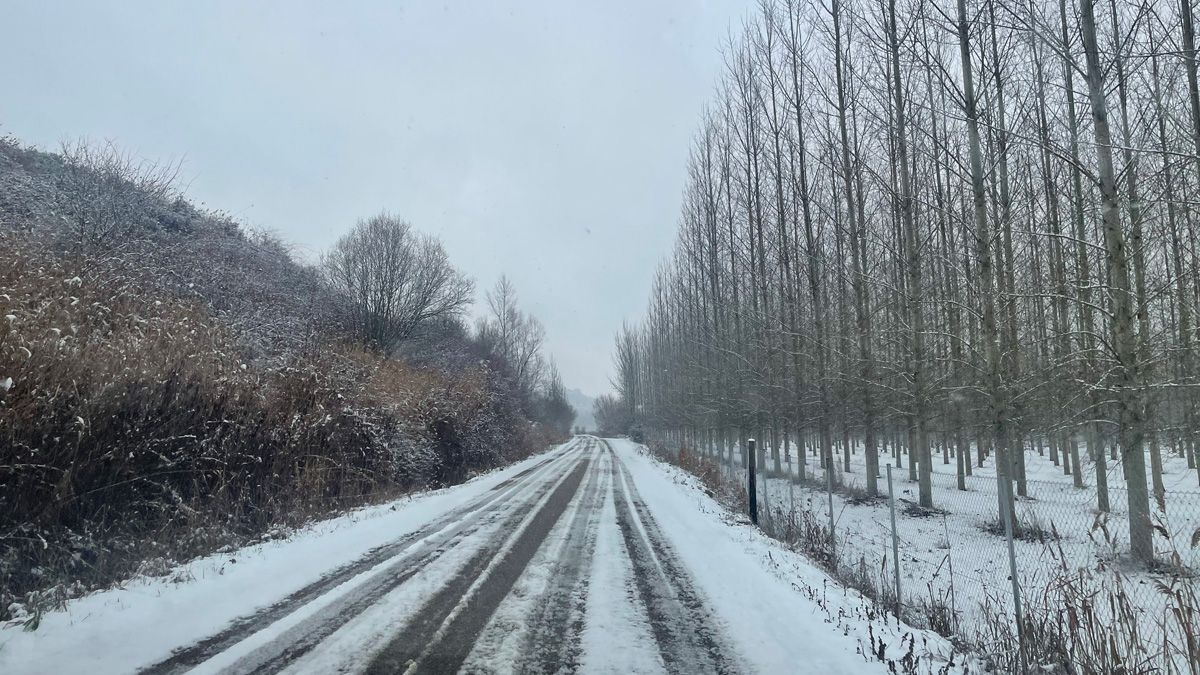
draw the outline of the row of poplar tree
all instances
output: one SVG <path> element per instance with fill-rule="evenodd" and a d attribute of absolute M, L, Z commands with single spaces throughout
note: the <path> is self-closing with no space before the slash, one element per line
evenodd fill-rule
<path fill-rule="evenodd" d="M 1162 452 L 1181 453 L 1195 467 L 1197 253 L 1200 183 L 1200 109 L 1191 0 L 765 0 L 726 47 L 726 73 L 695 137 L 676 246 L 656 278 L 646 316 L 617 339 L 618 390 L 631 418 L 650 429 L 707 439 L 771 428 L 785 450 L 802 435 L 816 439 L 823 463 L 834 469 L 834 434 L 865 449 L 867 491 L 876 494 L 881 437 L 903 436 L 916 470 L 921 504 L 932 507 L 931 444 L 954 448 L 960 479 L 972 470 L 971 454 L 995 457 L 997 471 L 1024 490 L 1025 443 L 1044 440 L 1080 486 L 1095 480 L 1098 510 L 1109 511 L 1108 462 L 1118 463 L 1126 478 L 1131 548 L 1137 559 L 1152 559 L 1151 497 L 1163 504 Z"/>

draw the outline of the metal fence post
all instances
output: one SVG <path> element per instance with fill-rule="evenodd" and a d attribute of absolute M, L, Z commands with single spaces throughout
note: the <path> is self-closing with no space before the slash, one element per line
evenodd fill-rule
<path fill-rule="evenodd" d="M 828 512 L 830 536 L 830 547 L 831 563 L 836 573 L 838 566 L 837 549 L 835 531 L 834 504 L 833 499 L 833 480 L 832 475 L 835 465 L 832 449 L 826 461 L 826 477 L 828 501 Z"/>
<path fill-rule="evenodd" d="M 893 561 L 896 599 L 895 614 L 899 622 L 901 615 L 901 594 L 900 571 L 898 552 L 898 538 L 896 521 L 895 494 L 893 487 L 892 471 L 893 465 L 887 464 L 887 477 L 889 497 L 892 543 Z"/>
<path fill-rule="evenodd" d="M 747 457 L 748 475 L 748 490 L 749 512 L 750 518 L 753 524 L 758 525 L 758 511 L 756 487 L 756 468 L 755 445 L 755 439 L 751 438 L 747 440 L 748 446 Z"/>
<path fill-rule="evenodd" d="M 1027 670 L 1025 663 L 1026 659 L 1022 607 L 1015 557 L 1013 526 L 1015 515 L 1013 504 L 1012 486 L 1010 477 L 1012 468 L 1010 452 L 1006 452 L 1006 467 L 1009 471 L 1007 476 L 1002 476 L 1001 472 L 997 471 L 997 480 L 1004 507 L 1001 515 L 1004 520 L 1005 532 L 1008 551 L 1010 574 L 1014 603 L 1014 612 L 1016 621 L 1020 663 L 1023 673 Z"/>
<path fill-rule="evenodd" d="M 950 578 L 951 613 L 954 623 L 954 629 L 958 632 L 958 616 L 956 602 L 955 580 L 953 562 L 953 554 L 949 531 L 947 514 L 943 512 L 943 524 L 946 541 L 947 550 L 946 559 L 948 566 Z"/>

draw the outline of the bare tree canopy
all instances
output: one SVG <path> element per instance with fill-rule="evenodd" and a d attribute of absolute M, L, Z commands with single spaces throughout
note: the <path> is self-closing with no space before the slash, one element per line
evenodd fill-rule
<path fill-rule="evenodd" d="M 491 316 L 479 321 L 478 332 L 481 340 L 492 345 L 492 350 L 505 361 L 517 388 L 527 400 L 535 393 L 544 373 L 545 365 L 541 352 L 545 334 L 542 324 L 534 317 L 525 313 L 518 307 L 516 289 L 506 276 L 501 276 L 494 289 L 486 294 Z"/>
<path fill-rule="evenodd" d="M 456 317 L 471 303 L 474 284 L 451 265 L 440 241 L 433 237 L 415 232 L 409 224 L 385 212 L 360 222 L 322 256 L 321 265 L 328 282 L 347 299 L 359 339 L 376 350 L 387 351 L 412 336 L 423 323 L 438 319 Z"/>

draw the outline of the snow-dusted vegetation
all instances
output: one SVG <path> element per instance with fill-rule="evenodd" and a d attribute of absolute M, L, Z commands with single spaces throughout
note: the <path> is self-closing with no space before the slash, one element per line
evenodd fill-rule
<path fill-rule="evenodd" d="M 111 145 L 71 144 L 55 155 L 4 138 L 0 143 L 0 619 L 17 618 L 36 628 L 39 612 L 87 589 L 230 544 L 266 536 L 309 519 L 415 489 L 459 482 L 475 471 L 526 456 L 568 432 L 572 416 L 562 384 L 542 356 L 540 326 L 518 308 L 511 284 L 492 294 L 494 311 L 474 329 L 461 316 L 471 296 L 471 282 L 451 267 L 436 240 L 414 234 L 392 239 L 392 259 L 374 260 L 379 304 L 363 307 L 347 286 L 335 282 L 334 265 L 302 265 L 275 236 L 252 233 L 222 214 L 200 211 L 175 190 L 173 169 L 134 160 Z M 385 214 L 390 233 L 409 227 Z"/>
<path fill-rule="evenodd" d="M 987 650 L 1003 668 L 1076 672 L 1194 672 L 1199 665 L 1196 582 L 1200 536 L 1197 337 L 1199 272 L 1194 195 L 1200 185 L 1200 105 L 1192 3 L 1072 1 L 1012 4 L 992 1 L 851 3 L 763 1 L 725 50 L 726 73 L 695 137 L 675 247 L 655 279 L 644 318 L 616 338 L 617 396 L 596 403 L 600 429 L 648 438 L 674 457 L 699 456 L 692 469 L 704 473 L 723 463 L 739 484 L 749 437 L 758 439 L 758 472 L 792 479 L 767 480 L 759 493 L 768 527 L 875 593 L 884 606 L 905 574 L 927 623 Z M 957 607 L 945 583 L 953 547 L 980 561 L 960 583 Z M 889 522 L 883 466 L 903 466 L 894 477 L 904 502 L 896 529 Z M 894 576 L 884 563 L 906 560 Z M 899 528 L 903 549 L 889 540 Z"/>
<path fill-rule="evenodd" d="M 1030 650 L 1043 664 L 1073 662 L 1103 673 L 1122 662 L 1186 665 L 1190 611 L 1198 605 L 1192 572 L 1200 562 L 1200 553 L 1188 540 L 1200 525 L 1200 492 L 1187 490 L 1192 473 L 1183 461 L 1169 458 L 1164 469 L 1169 487 L 1184 482 L 1185 489 L 1167 492 L 1166 508 L 1154 512 L 1161 566 L 1150 569 L 1130 563 L 1123 526 L 1128 513 L 1117 504 L 1109 514 L 1095 511 L 1095 490 L 1076 488 L 1044 452 L 1028 451 L 1027 496 L 1017 496 L 1014 556 L 1010 563 L 1005 533 L 995 520 L 998 487 L 993 464 L 985 463 L 958 489 L 953 462 L 934 461 L 932 481 L 937 509 L 924 509 L 917 502 L 918 485 L 908 477 L 908 448 L 881 456 L 881 498 L 866 497 L 865 470 L 861 445 L 851 448 L 849 472 L 839 463 L 828 479 L 810 440 L 806 447 L 807 479 L 801 481 L 795 446 L 774 465 L 770 445 L 757 484 L 761 525 L 766 531 L 814 557 L 846 583 L 876 599 L 882 611 L 895 611 L 897 580 L 900 587 L 901 614 L 910 624 L 929 627 L 956 639 L 960 647 L 1007 669 L 1018 669 L 1010 565 L 1014 564 Z M 679 447 L 669 443 L 659 446 L 665 457 L 703 475 L 746 509 L 744 456 L 734 447 Z M 896 515 L 893 531 L 886 466 L 892 465 Z M 1119 470 L 1109 475 L 1112 494 L 1125 496 Z"/>

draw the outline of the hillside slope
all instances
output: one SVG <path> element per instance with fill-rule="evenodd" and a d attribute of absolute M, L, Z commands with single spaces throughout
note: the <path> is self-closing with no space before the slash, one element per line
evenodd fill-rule
<path fill-rule="evenodd" d="M 325 284 L 318 270 L 297 262 L 278 238 L 251 233 L 226 216 L 197 209 L 173 189 L 156 189 L 160 168 L 132 163 L 114 150 L 90 150 L 92 157 L 46 153 L 3 138 L 0 154 L 0 620 L 15 617 L 35 626 L 41 609 L 134 572 L 272 534 L 319 516 L 417 489 L 460 482 L 479 469 L 501 465 L 545 447 L 558 432 L 537 420 L 538 403 L 516 388 L 505 360 L 455 318 L 422 325 L 420 337 L 386 353 L 364 349 L 347 330 L 344 301 Z"/>

